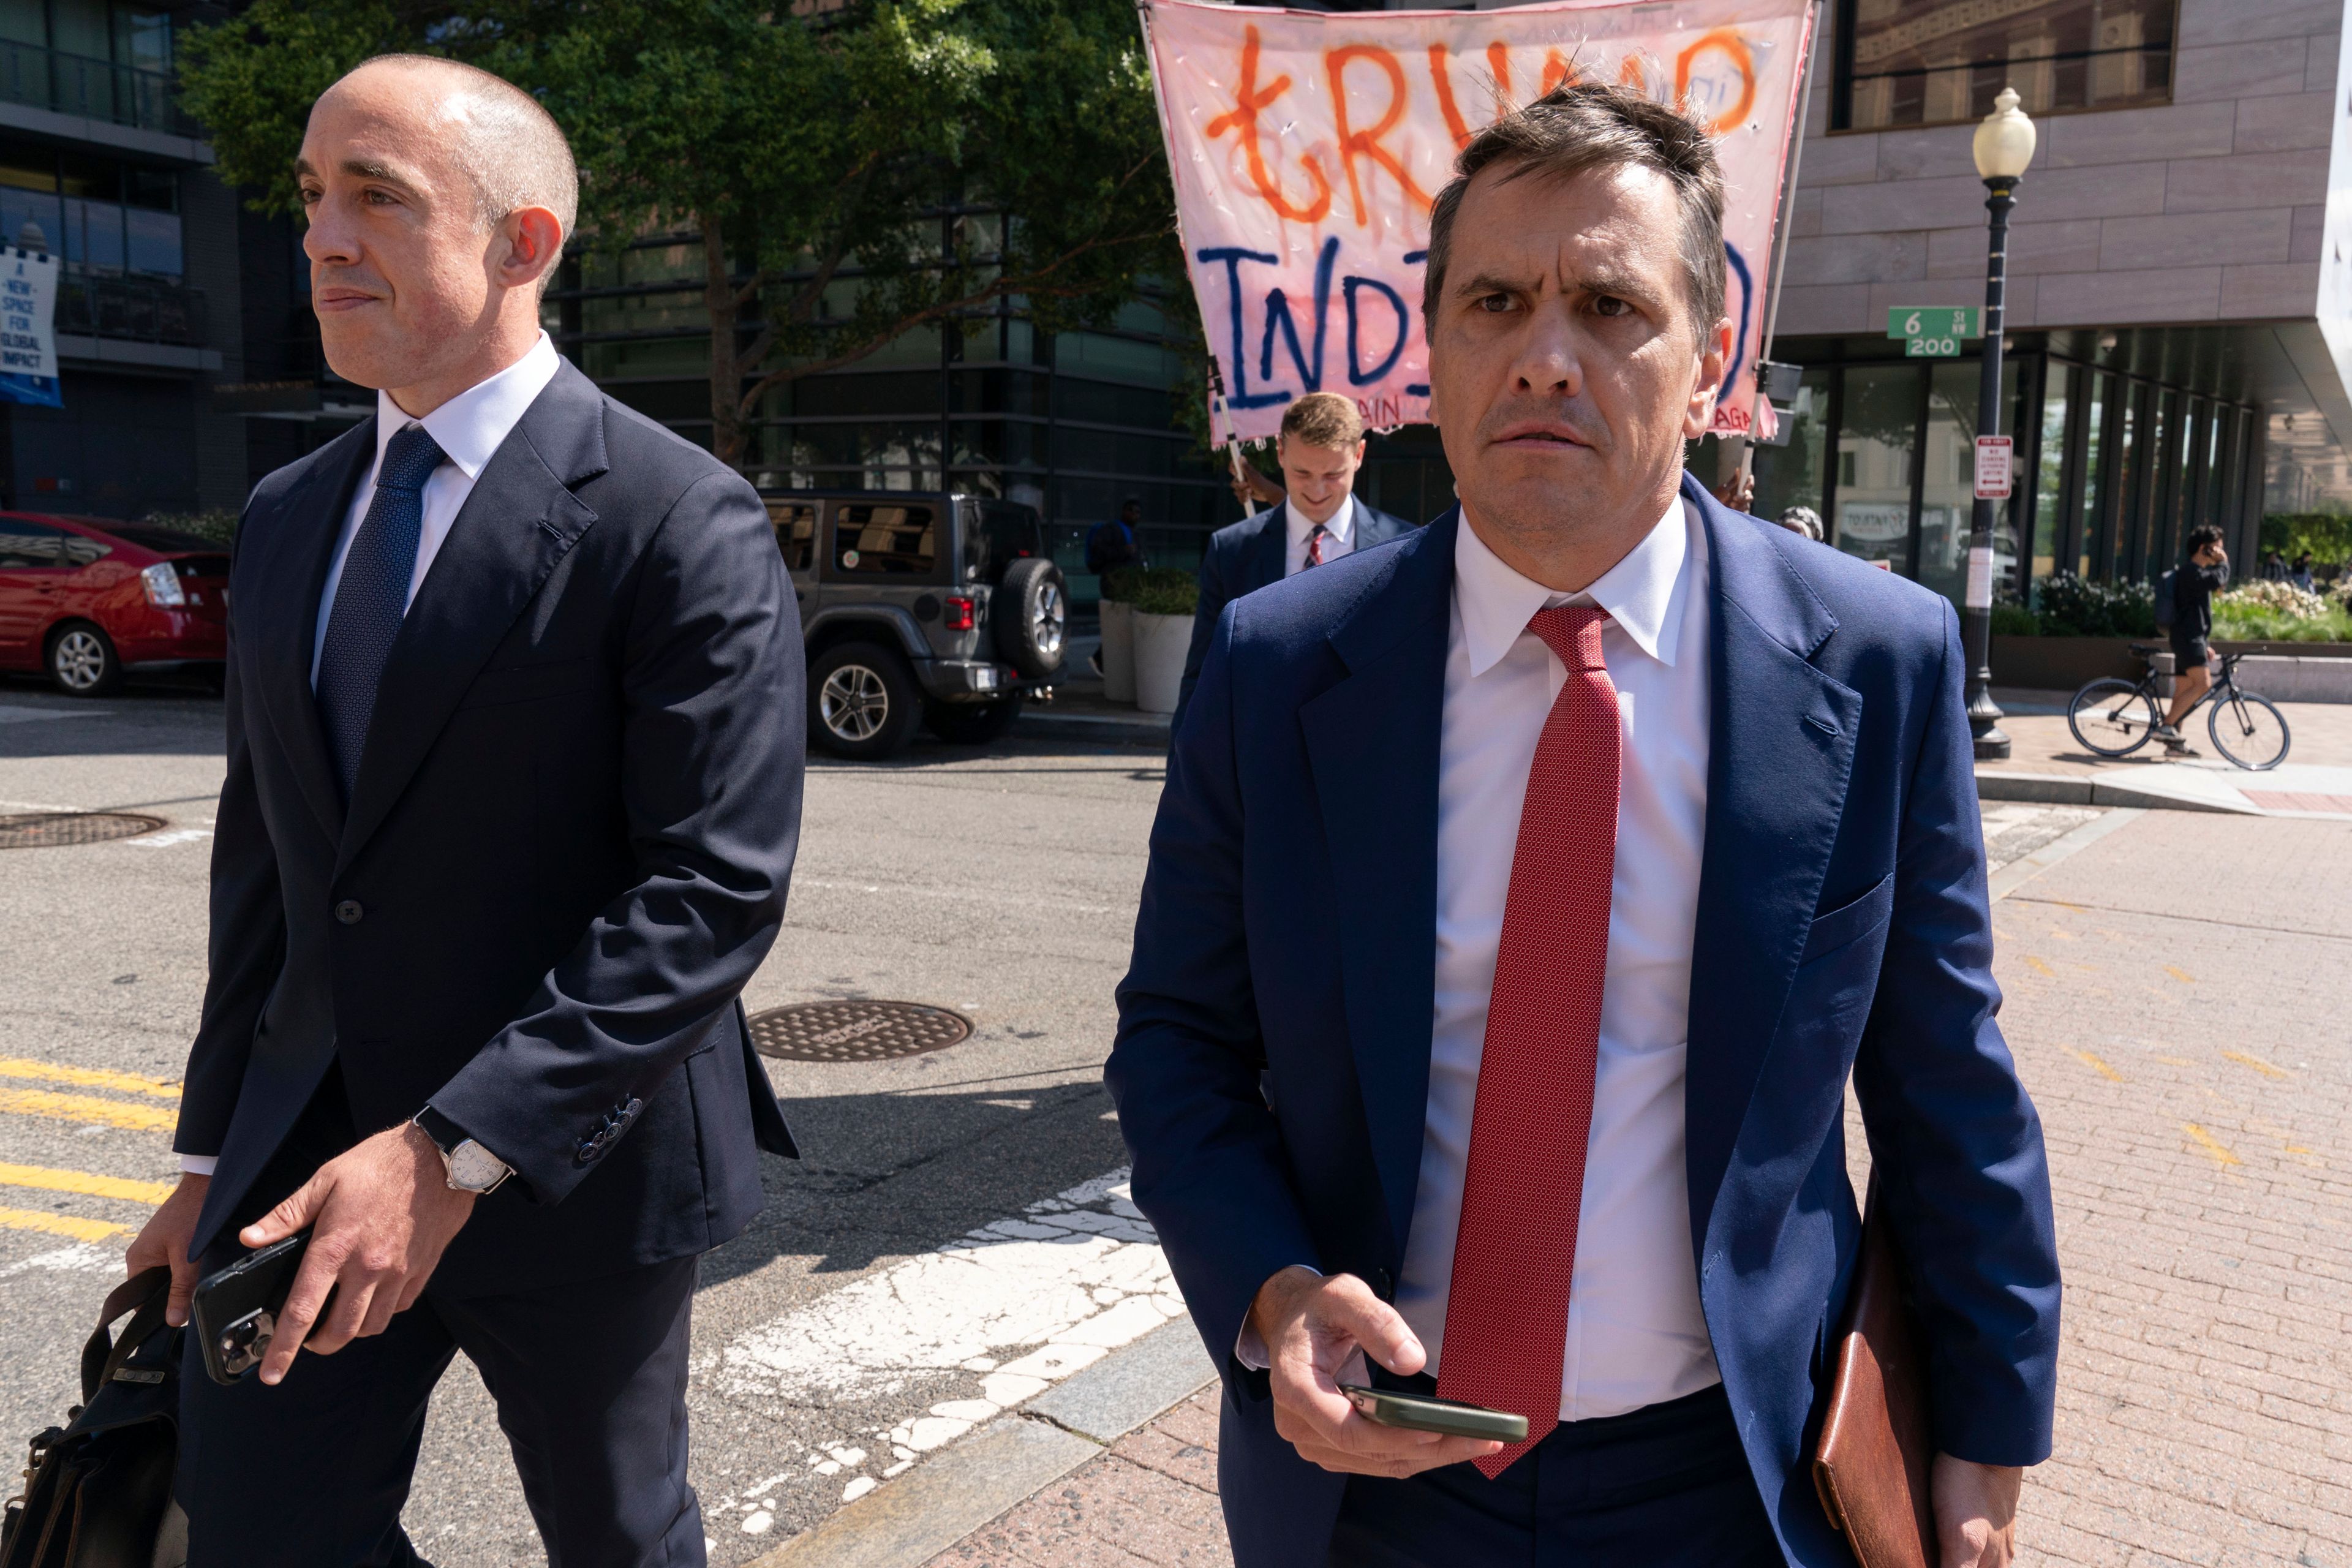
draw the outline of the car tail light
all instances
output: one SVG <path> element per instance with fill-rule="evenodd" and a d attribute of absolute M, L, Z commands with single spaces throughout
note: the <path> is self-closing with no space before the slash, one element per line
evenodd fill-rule
<path fill-rule="evenodd" d="M 970 596 L 950 595 L 946 598 L 943 620 L 944 629 L 956 632 L 971 631 L 975 626 L 975 600 Z"/>
<path fill-rule="evenodd" d="M 180 607 L 186 602 L 183 588 L 173 565 L 167 562 L 159 562 L 143 569 L 141 577 L 147 600 L 151 605 L 168 607 Z"/>

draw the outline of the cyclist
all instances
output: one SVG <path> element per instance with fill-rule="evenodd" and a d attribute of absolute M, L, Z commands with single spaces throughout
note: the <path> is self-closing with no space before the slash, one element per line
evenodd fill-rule
<path fill-rule="evenodd" d="M 2227 584 L 2228 559 L 2220 528 L 2208 525 L 2192 530 L 2186 542 L 2186 560 L 2174 574 L 2169 639 L 2175 660 L 2175 688 L 2168 712 L 2155 732 L 2171 756 L 2195 755 L 2181 736 L 2177 726 L 2210 687 L 2209 642 L 2212 621 L 2210 596 Z"/>

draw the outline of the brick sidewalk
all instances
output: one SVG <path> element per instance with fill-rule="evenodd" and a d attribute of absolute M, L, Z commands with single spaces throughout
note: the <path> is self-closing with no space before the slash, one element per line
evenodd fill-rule
<path fill-rule="evenodd" d="M 2271 1563 L 2352 1568 L 2352 825 L 2153 812 L 2055 867 L 1995 907 L 2004 1026 L 2046 1124 L 2068 1289 L 2055 1459 L 2029 1474 L 2021 1528 L 2023 1563 L 2109 1568 Z M 1214 1388 L 1146 1427 L 933 1561 L 1066 1568 L 1227 1564 L 1214 1498 Z M 2012 808 L 1988 808 L 1988 836 L 2009 855 L 2044 831 Z"/>

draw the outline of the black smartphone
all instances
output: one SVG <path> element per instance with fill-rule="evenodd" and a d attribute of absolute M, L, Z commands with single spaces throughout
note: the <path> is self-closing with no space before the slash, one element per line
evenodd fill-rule
<path fill-rule="evenodd" d="M 232 1265 L 198 1281 L 192 1295 L 191 1316 L 208 1374 L 217 1383 L 232 1386 L 261 1362 L 268 1350 L 308 1246 L 310 1234 L 308 1230 L 253 1251 Z"/>
<path fill-rule="evenodd" d="M 1525 1416 L 1470 1404 L 1407 1393 L 1340 1384 L 1340 1391 L 1347 1395 L 1359 1413 L 1372 1422 L 1393 1427 L 1511 1443 L 1525 1440 L 1529 1426 Z"/>

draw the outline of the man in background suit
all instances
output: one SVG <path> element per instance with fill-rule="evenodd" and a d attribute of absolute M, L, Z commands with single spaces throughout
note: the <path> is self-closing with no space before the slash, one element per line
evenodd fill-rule
<path fill-rule="evenodd" d="M 236 538 L 226 696 L 227 754 L 213 864 L 211 972 L 174 1141 L 186 1174 L 130 1251 L 131 1269 L 169 1263 L 176 1322 L 196 1277 L 305 1228 L 310 1245 L 258 1375 L 219 1387 L 187 1362 L 177 1492 L 189 1516 L 191 1568 L 397 1568 L 420 1562 L 399 1524 L 432 1388 L 462 1350 L 493 1394 L 552 1565 L 701 1564 L 705 1532 L 687 1473 L 685 1377 L 698 1256 L 738 1233 L 762 1203 L 758 1151 L 793 1152 L 736 999 L 779 930 L 797 835 L 803 761 L 803 668 L 795 610 L 762 506 L 740 475 L 599 393 L 541 332 L 538 300 L 574 218 L 578 178 L 560 129 L 530 96 L 453 62 L 392 56 L 362 65 L 320 98 L 296 167 L 324 352 L 338 374 L 379 391 L 375 416 L 257 486 Z"/>
<path fill-rule="evenodd" d="M 1352 486 L 1365 453 L 1365 426 L 1354 402 L 1337 394 L 1316 392 L 1294 401 L 1286 409 L 1276 447 L 1287 493 L 1275 505 L 1213 534 L 1199 570 L 1199 597 L 1175 721 L 1181 724 L 1220 615 L 1228 602 L 1288 576 L 1406 534 L 1413 525 L 1370 506 L 1352 496 Z"/>
<path fill-rule="evenodd" d="M 1225 609 L 1170 761 L 1107 1078 L 1133 1159 L 1133 1186 L 1224 1379 L 1219 1487 L 1239 1568 L 1601 1563 L 1661 1568 L 1842 1568 L 1852 1562 L 1809 1473 L 1862 1228 L 1846 1166 L 1843 1100 L 1850 1074 L 1925 1337 L 1939 1568 L 2004 1568 L 2022 1468 L 2050 1453 L 2060 1290 L 2042 1131 L 2002 1040 L 1957 616 L 1940 595 L 1725 508 L 1682 468 L 1685 440 L 1707 429 L 1729 352 L 1720 171 L 1704 128 L 1633 90 L 1568 85 L 1473 137 L 1433 211 L 1424 292 L 1433 403 L 1462 505 L 1397 544 L 1281 582 Z M 1338 1387 L 1364 1381 L 1524 1415 L 1528 1440 L 1508 1447 L 1370 1424 Z"/>

